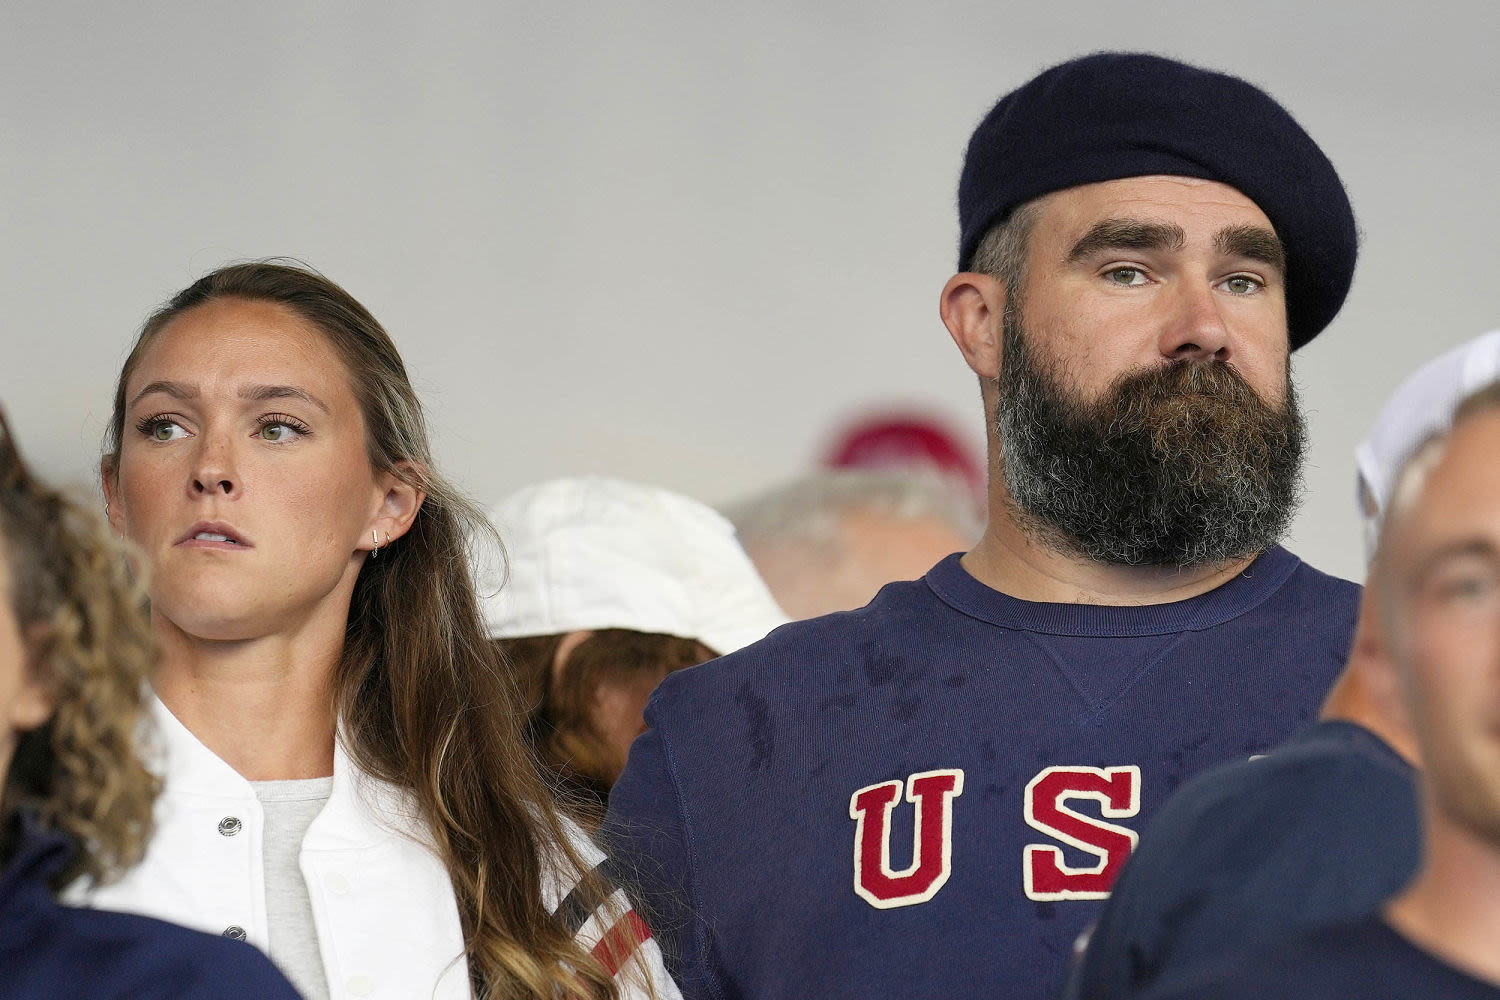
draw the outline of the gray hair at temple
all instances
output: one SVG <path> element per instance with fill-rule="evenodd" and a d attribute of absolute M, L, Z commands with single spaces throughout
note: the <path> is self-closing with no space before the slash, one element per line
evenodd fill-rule
<path fill-rule="evenodd" d="M 739 539 L 783 609 L 796 619 L 864 606 L 885 583 L 919 577 L 944 556 L 973 546 L 984 528 L 970 494 L 934 471 L 839 470 L 815 473 L 726 508 L 724 514 L 735 524 Z"/>

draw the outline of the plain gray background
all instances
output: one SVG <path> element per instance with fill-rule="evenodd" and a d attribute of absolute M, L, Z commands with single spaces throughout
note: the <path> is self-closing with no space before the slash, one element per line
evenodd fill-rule
<path fill-rule="evenodd" d="M 953 420 L 981 441 L 977 387 L 936 316 L 937 295 L 955 263 L 954 191 L 966 136 L 997 97 L 1050 63 L 1099 48 L 1145 48 L 1244 75 L 1277 95 L 1321 143 L 1348 184 L 1365 239 L 1354 290 L 1339 320 L 1295 360 L 1313 435 L 1307 501 L 1290 546 L 1325 570 L 1361 574 L 1350 453 L 1387 393 L 1415 363 L 1499 323 L 1496 170 L 1500 157 L 1499 4 L 1434 4 L 1412 13 L 1357 0 L 1306 3 L 794 3 L 110 4 L 4 0 L 0 39 L 3 344 L 0 395 L 32 459 L 51 476 L 91 484 L 113 381 L 133 332 L 156 303 L 230 259 L 289 254 L 310 262 L 359 296 L 393 333 L 429 406 L 440 459 L 450 474 L 485 502 L 535 479 L 590 470 L 657 482 L 716 503 L 781 480 L 812 462 L 834 423 L 873 403 L 907 404 Z"/>

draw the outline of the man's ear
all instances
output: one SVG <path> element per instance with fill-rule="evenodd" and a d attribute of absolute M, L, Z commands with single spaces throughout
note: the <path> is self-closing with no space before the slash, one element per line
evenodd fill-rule
<path fill-rule="evenodd" d="M 995 379 L 999 373 L 1004 314 L 1007 294 L 1006 286 L 991 275 L 975 272 L 960 272 L 949 279 L 941 293 L 939 307 L 941 319 L 971 369 L 983 379 Z"/>
<path fill-rule="evenodd" d="M 1405 680 L 1393 656 L 1387 618 L 1390 610 L 1382 604 L 1381 591 L 1390 585 L 1378 569 L 1368 579 L 1362 598 L 1361 611 L 1351 654 L 1351 669 L 1358 672 L 1359 680 L 1368 693 L 1369 709 L 1352 718 L 1381 737 L 1409 762 L 1419 765 L 1420 757 L 1408 702 Z"/>
<path fill-rule="evenodd" d="M 366 551 L 387 545 L 403 536 L 411 527 L 426 496 L 425 491 L 413 484 L 422 480 L 422 467 L 417 463 L 407 461 L 398 463 L 398 472 L 379 471 L 376 478 L 377 487 L 381 490 L 378 504 L 358 547 Z"/>

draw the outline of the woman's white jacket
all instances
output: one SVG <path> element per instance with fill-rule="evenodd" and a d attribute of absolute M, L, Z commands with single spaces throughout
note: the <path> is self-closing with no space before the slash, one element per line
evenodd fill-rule
<path fill-rule="evenodd" d="M 331 796 L 306 833 L 300 856 L 330 996 L 468 1000 L 470 991 L 458 910 L 447 871 L 428 845 L 425 828 L 404 792 L 361 772 L 339 746 L 336 750 Z M 210 932 L 240 937 L 268 949 L 262 808 L 250 783 L 204 746 L 153 695 L 150 708 L 156 745 L 147 756 L 164 785 L 155 810 L 156 830 L 143 861 L 116 883 L 87 891 L 80 901 L 95 907 L 140 913 Z M 663 969 L 656 941 L 646 940 L 637 954 L 660 999 L 673 1000 L 680 996 Z M 577 930 L 577 940 L 590 950 L 611 930 L 595 912 Z M 554 909 L 572 886 L 554 879 L 543 887 L 547 908 Z M 575 845 L 591 865 L 600 862 L 603 854 L 579 831 Z M 622 998 L 646 995 L 620 974 Z M 629 910 L 622 893 L 616 893 L 614 914 Z"/>

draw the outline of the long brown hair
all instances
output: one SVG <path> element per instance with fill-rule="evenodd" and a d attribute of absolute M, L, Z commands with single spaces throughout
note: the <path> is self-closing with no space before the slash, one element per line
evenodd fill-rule
<path fill-rule="evenodd" d="M 434 470 L 422 409 L 396 347 L 374 317 L 342 288 L 308 268 L 274 260 L 230 265 L 207 275 L 179 293 L 147 320 L 120 373 L 107 440 L 104 474 L 117 476 L 128 381 L 147 347 L 171 320 L 204 303 L 229 298 L 278 303 L 321 330 L 345 363 L 351 388 L 364 416 L 369 463 L 426 493 L 411 529 L 363 565 L 352 596 L 343 653 L 331 683 L 346 750 L 362 769 L 411 793 L 451 878 L 465 935 L 466 953 L 476 993 L 481 998 L 617 997 L 610 973 L 543 906 L 543 872 L 563 866 L 562 878 L 582 880 L 576 894 L 592 908 L 606 903 L 610 889 L 580 858 L 519 736 L 525 711 L 484 630 L 468 568 L 467 544 L 494 533 L 481 511 Z"/>
<path fill-rule="evenodd" d="M 105 883 L 141 859 L 152 827 L 152 806 L 159 786 L 138 755 L 136 740 L 143 713 L 142 691 L 156 660 L 142 587 L 132 579 L 126 547 L 113 539 L 101 517 L 29 475 L 0 414 L 0 552 L 8 572 L 12 612 L 27 635 L 28 666 L 45 681 L 55 708 L 47 723 L 20 736 L 4 787 L 0 814 L 8 818 L 18 806 L 31 809 L 44 827 L 66 834 L 75 850 L 56 882 L 63 884 L 78 876 Z"/>

